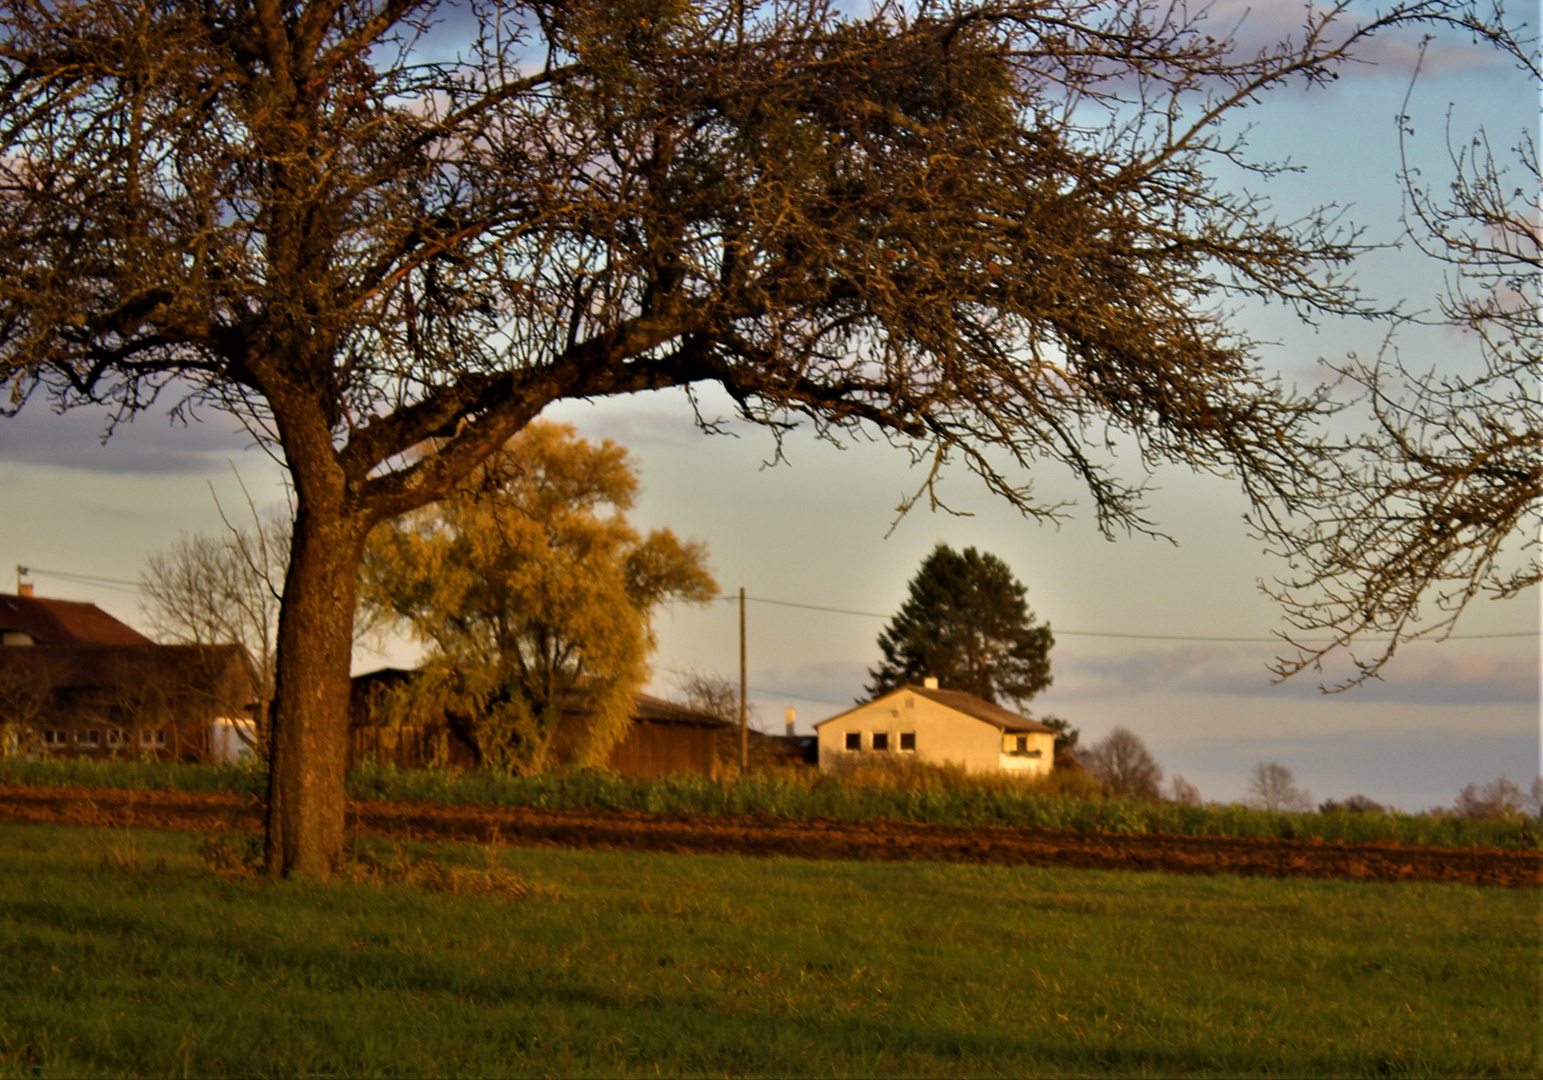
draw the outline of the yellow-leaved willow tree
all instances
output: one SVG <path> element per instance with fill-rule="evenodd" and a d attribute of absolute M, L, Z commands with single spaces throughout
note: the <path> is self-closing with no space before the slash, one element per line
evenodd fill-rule
<path fill-rule="evenodd" d="M 641 537 L 624 516 L 636 498 L 639 480 L 625 449 L 607 440 L 597 445 L 578 437 L 570 426 L 537 420 L 514 437 L 440 503 L 380 526 L 369 537 L 361 572 L 361 599 L 368 616 L 384 626 L 397 625 L 429 648 L 422 672 L 394 705 L 408 714 L 432 701 L 465 717 L 484 765 L 509 771 L 538 772 L 552 764 L 555 743 L 565 735 L 576 763 L 599 765 L 624 735 L 655 644 L 650 615 L 663 600 L 708 601 L 718 593 L 701 543 L 684 543 L 666 528 Z"/>

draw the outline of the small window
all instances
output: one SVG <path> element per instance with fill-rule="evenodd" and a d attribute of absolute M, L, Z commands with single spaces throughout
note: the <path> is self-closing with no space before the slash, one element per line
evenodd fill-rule
<path fill-rule="evenodd" d="M 50 729 L 45 731 L 44 736 L 45 745 L 56 747 L 61 747 L 67 745 L 68 741 L 68 734 L 66 731 L 57 729 Z"/>
<path fill-rule="evenodd" d="M 151 746 L 164 747 L 165 743 L 165 733 L 163 729 L 142 729 L 140 732 L 140 744 L 146 746 Z"/>
<path fill-rule="evenodd" d="M 94 749 L 100 746 L 101 742 L 101 732 L 97 729 L 87 729 L 77 733 L 77 744 L 85 748 Z"/>
<path fill-rule="evenodd" d="M 889 737 L 887 732 L 875 732 L 872 736 L 872 749 L 875 751 L 888 751 L 889 747 Z"/>
<path fill-rule="evenodd" d="M 916 745 L 916 736 L 914 732 L 902 732 L 899 737 L 899 749 L 902 751 L 915 751 Z"/>
<path fill-rule="evenodd" d="M 1020 754 L 1026 754 L 1028 751 L 1028 741 L 1027 736 L 1019 735 L 1016 739 L 1016 752 Z"/>
<path fill-rule="evenodd" d="M 848 732 L 845 736 L 845 749 L 849 751 L 861 750 L 861 737 L 860 733 L 854 732 Z"/>
<path fill-rule="evenodd" d="M 109 729 L 107 732 L 107 744 L 110 746 L 118 746 L 128 741 L 127 733 L 119 729 Z"/>

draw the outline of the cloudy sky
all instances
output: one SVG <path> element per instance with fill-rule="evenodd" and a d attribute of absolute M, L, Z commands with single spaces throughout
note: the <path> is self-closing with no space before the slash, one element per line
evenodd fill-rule
<path fill-rule="evenodd" d="M 903 454 L 877 442 L 834 447 L 795 432 L 776 468 L 767 436 L 730 425 L 730 435 L 701 435 L 682 396 L 667 392 L 596 404 L 569 403 L 548 412 L 593 438 L 610 438 L 633 450 L 645 488 L 634 521 L 705 541 L 724 592 L 747 589 L 751 694 L 764 726 L 780 729 L 785 706 L 797 708 L 800 727 L 846 708 L 863 690 L 884 616 L 896 610 L 919 563 L 938 541 L 991 551 L 1006 560 L 1029 589 L 1030 606 L 1055 630 L 1054 685 L 1032 709 L 1067 717 L 1092 741 L 1121 723 L 1142 735 L 1168 770 L 1185 774 L 1210 800 L 1242 797 L 1248 770 L 1259 760 L 1280 760 L 1320 799 L 1360 792 L 1411 809 L 1450 802 L 1463 784 L 1506 774 L 1523 782 L 1539 770 L 1539 616 L 1537 591 L 1504 603 L 1482 602 L 1463 620 L 1457 640 L 1408 646 L 1379 685 L 1326 696 L 1311 677 L 1273 686 L 1267 669 L 1279 616 L 1257 584 L 1283 571 L 1246 535 L 1240 500 L 1227 482 L 1166 468 L 1155 477 L 1152 513 L 1177 544 L 1138 538 L 1104 541 L 1084 515 L 1055 530 L 1023 521 L 960 475 L 945 486 L 964 518 L 916 511 L 887 536 L 898 502 L 920 482 Z M 59 417 L 39 400 L 0 425 L 0 568 L 30 566 L 39 594 L 94 601 L 130 623 L 145 624 L 133 586 L 149 554 L 188 532 L 220 530 L 222 513 L 242 517 L 248 494 L 261 509 L 282 503 L 282 472 L 226 417 L 211 413 L 184 424 L 152 410 L 103 442 L 104 418 L 82 410 Z M 1262 188 L 1287 215 L 1335 199 L 1379 241 L 1399 236 L 1395 118 L 1410 87 L 1416 38 L 1390 39 L 1328 89 L 1283 94 L 1250 111 L 1250 142 L 1259 156 L 1292 160 L 1306 169 Z M 1505 146 L 1537 118 L 1537 91 L 1506 65 L 1460 41 L 1436 42 L 1411 99 L 1417 160 L 1440 186 L 1448 126 L 1458 140 L 1482 124 Z M 737 675 L 737 615 L 732 602 L 662 612 L 654 689 L 667 695 L 682 672 Z M 1238 317 L 1256 336 L 1278 341 L 1265 360 L 1298 386 L 1322 378 L 1318 360 L 1376 351 L 1383 330 L 1370 324 L 1299 326 L 1278 309 L 1248 309 Z M 1417 309 L 1429 307 L 1442 278 L 1414 252 L 1391 248 L 1367 258 L 1358 275 L 1367 292 Z M 1462 365 L 1471 347 L 1457 335 L 1434 330 L 1400 342 L 1415 367 Z M 1079 497 L 1066 477 L 1049 473 L 1032 478 L 1042 496 Z M 412 656 L 400 645 L 357 658 L 360 669 Z M 1275 29 L 1254 13 L 1244 29 L 1261 37 Z M 731 411 L 709 395 L 704 410 Z"/>

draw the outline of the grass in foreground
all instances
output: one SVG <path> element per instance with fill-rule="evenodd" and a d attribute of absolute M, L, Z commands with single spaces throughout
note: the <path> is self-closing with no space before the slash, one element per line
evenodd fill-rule
<path fill-rule="evenodd" d="M 810 770 L 761 774 L 720 782 L 689 774 L 642 781 L 593 770 L 529 777 L 509 776 L 487 771 L 405 770 L 367 763 L 348 774 L 348 794 L 354 798 L 561 809 L 623 809 L 657 813 L 766 814 L 795 819 L 893 820 L 964 826 L 1015 826 L 1115 832 L 1363 842 L 1392 841 L 1409 844 L 1535 849 L 1543 845 L 1539 823 L 1525 816 L 1484 820 L 1422 814 L 1278 813 L 1238 806 L 1186 806 L 1105 799 L 1091 794 L 1092 783 L 1080 777 L 1061 777 L 1042 785 L 968 775 L 957 769 L 930 767 L 871 768 L 835 777 Z M 226 791 L 259 796 L 266 792 L 266 775 L 247 768 L 116 761 L 29 760 L 0 758 L 0 784 L 77 785 L 149 790 Z"/>
<path fill-rule="evenodd" d="M 421 885 L 491 882 L 517 888 L 450 893 L 372 882 L 317 885 L 217 878 L 199 857 L 197 836 L 0 825 L 0 1075 L 1035 1075 L 1527 1076 L 1538 1073 L 1539 894 L 1422 883 L 1396 885 L 912 864 L 899 865 L 454 847 L 436 849 L 437 873 L 408 875 Z M 408 862 L 377 846 L 371 865 Z"/>

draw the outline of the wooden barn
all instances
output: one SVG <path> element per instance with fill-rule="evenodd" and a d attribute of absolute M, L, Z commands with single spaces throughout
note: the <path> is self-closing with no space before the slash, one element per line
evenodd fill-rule
<path fill-rule="evenodd" d="M 725 725 L 717 719 L 649 695 L 639 693 L 632 724 L 625 738 L 614 747 L 608 765 L 623 776 L 650 778 L 673 773 L 697 773 L 713 778 L 717 773 L 718 739 Z"/>
<path fill-rule="evenodd" d="M 417 676 L 415 671 L 396 668 L 385 668 L 352 678 L 350 707 L 350 743 L 347 764 L 349 769 L 369 758 L 403 768 L 451 767 L 473 769 L 481 763 L 465 717 L 451 715 L 441 708 L 406 723 L 400 722 L 387 705 L 391 693 L 407 685 Z"/>
<path fill-rule="evenodd" d="M 413 719 L 417 722 L 402 723 L 389 706 L 390 692 L 407 684 L 416 673 L 402 669 L 386 668 L 354 678 L 351 704 L 350 768 L 369 757 L 404 768 L 446 767 L 475 768 L 482 763 L 467 719 L 441 709 Z M 695 773 L 710 777 L 717 776 L 718 738 L 725 725 L 719 720 L 650 695 L 637 694 L 633 720 L 627 734 L 612 750 L 606 765 L 623 776 L 649 778 L 674 773 Z M 559 763 L 568 763 L 583 729 L 583 717 L 567 717 L 567 729 L 553 748 Z"/>

